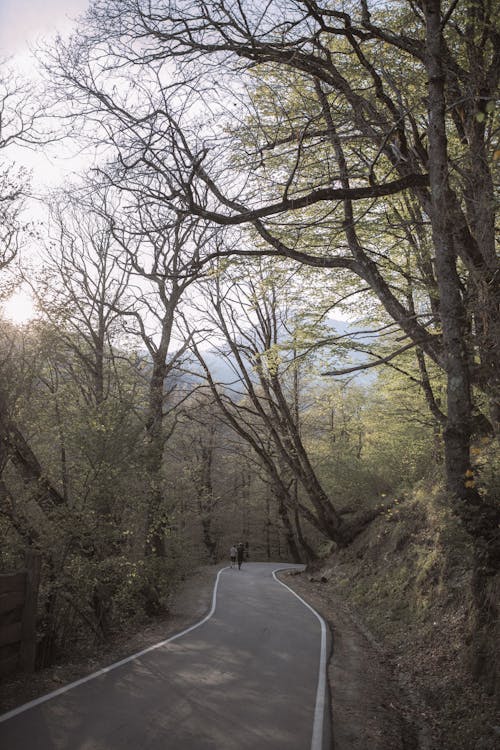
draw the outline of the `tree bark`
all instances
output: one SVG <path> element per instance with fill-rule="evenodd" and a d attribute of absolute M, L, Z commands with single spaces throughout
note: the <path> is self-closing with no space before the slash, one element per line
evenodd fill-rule
<path fill-rule="evenodd" d="M 446 72 L 443 65 L 444 53 L 441 24 L 441 0 L 426 0 L 424 7 L 426 22 L 426 66 L 429 78 L 428 91 L 428 115 L 429 173 L 432 201 L 431 223 L 435 252 L 436 277 L 440 296 L 440 315 L 446 360 L 445 365 L 447 377 L 447 417 L 444 431 L 446 480 L 448 487 L 455 497 L 465 498 L 467 473 L 470 468 L 471 398 L 469 365 L 465 339 L 466 329 L 466 314 L 457 267 L 457 255 L 454 242 L 448 170 L 449 166 L 445 117 L 446 109 L 445 92 Z"/>
<path fill-rule="evenodd" d="M 278 504 L 278 513 L 282 522 L 284 530 L 286 542 L 292 558 L 292 561 L 296 563 L 301 563 L 302 560 L 295 536 L 294 529 L 289 514 L 287 503 L 288 498 L 283 497 L 281 493 L 276 494 Z"/>

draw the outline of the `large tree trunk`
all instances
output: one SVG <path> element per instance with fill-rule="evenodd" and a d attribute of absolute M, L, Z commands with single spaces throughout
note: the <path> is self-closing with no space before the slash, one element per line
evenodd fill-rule
<path fill-rule="evenodd" d="M 29 492 L 43 510 L 47 511 L 58 505 L 65 505 L 65 499 L 46 476 L 36 456 L 16 424 L 9 415 L 9 409 L 4 394 L 0 392 L 0 439 L 7 448 L 10 459 Z"/>
<path fill-rule="evenodd" d="M 163 494 L 160 486 L 164 444 L 163 431 L 163 417 L 165 380 L 168 372 L 166 360 L 170 338 L 171 325 L 163 329 L 160 345 L 153 358 L 153 368 L 149 388 L 149 401 L 145 427 L 147 448 L 146 457 L 146 462 L 151 484 L 151 488 L 147 502 L 146 516 L 145 555 L 163 558 L 166 554 L 165 541 L 165 524 L 163 510 Z"/>
<path fill-rule="evenodd" d="M 446 478 L 448 487 L 454 497 L 456 509 L 474 543 L 474 564 L 473 591 L 476 607 L 474 642 L 475 673 L 479 675 L 487 669 L 492 673 L 487 676 L 492 685 L 497 681 L 494 659 L 486 665 L 484 657 L 488 650 L 481 646 L 491 640 L 496 620 L 491 604 L 491 577 L 495 575 L 500 566 L 499 507 L 494 501 L 483 500 L 474 486 L 474 477 L 470 466 L 471 404 L 469 364 L 465 340 L 466 316 L 457 269 L 457 260 L 454 244 L 453 197 L 450 192 L 448 173 L 449 165 L 445 125 L 445 71 L 443 67 L 443 46 L 441 22 L 440 0 L 427 0 L 424 4 L 427 29 L 427 67 L 429 78 L 429 172 L 432 195 L 432 226 L 436 255 L 436 273 L 440 296 L 440 311 L 446 355 L 447 393 L 447 417 L 444 433 Z M 497 382 L 492 369 L 493 383 Z"/>
<path fill-rule="evenodd" d="M 301 555 L 297 543 L 292 522 L 289 515 L 288 504 L 289 498 L 281 492 L 279 487 L 275 488 L 276 497 L 278 504 L 278 513 L 282 522 L 285 535 L 286 542 L 293 562 L 298 563 L 302 562 Z"/>
<path fill-rule="evenodd" d="M 457 256 L 454 245 L 451 208 L 449 203 L 450 191 L 448 180 L 449 159 L 447 151 L 445 85 L 446 76 L 443 64 L 444 52 L 441 25 L 440 0 L 426 0 L 425 9 L 427 32 L 427 69 L 429 78 L 428 107 L 429 176 L 432 196 L 432 214 L 431 218 L 435 255 L 436 274 L 440 297 L 440 315 L 446 359 L 447 389 L 447 418 L 444 431 L 446 480 L 449 488 L 455 497 L 465 498 L 467 473 L 470 468 L 471 400 L 468 354 L 465 341 L 466 325 L 466 314 L 457 267 Z"/>
<path fill-rule="evenodd" d="M 427 28 L 427 66 L 429 77 L 429 172 L 432 195 L 432 227 L 436 256 L 436 274 L 440 295 L 440 313 L 446 357 L 447 391 L 447 415 L 444 432 L 445 464 L 447 485 L 456 502 L 456 509 L 468 531 L 474 539 L 477 567 L 488 576 L 495 570 L 500 558 L 500 542 L 498 538 L 499 509 L 481 498 L 476 488 L 470 462 L 470 449 L 472 410 L 469 363 L 469 355 L 466 344 L 467 322 L 460 280 L 457 271 L 457 256 L 454 245 L 454 199 L 448 183 L 449 164 L 445 123 L 445 76 L 440 7 L 440 0 L 427 0 L 424 4 Z"/>

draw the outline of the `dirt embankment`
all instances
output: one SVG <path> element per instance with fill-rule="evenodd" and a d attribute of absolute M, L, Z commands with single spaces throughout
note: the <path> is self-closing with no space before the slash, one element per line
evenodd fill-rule
<path fill-rule="evenodd" d="M 336 750 L 394 750 L 496 750 L 500 745 L 500 724 L 498 675 L 500 631 L 493 618 L 487 631 L 478 629 L 477 624 L 481 620 L 473 604 L 472 581 L 472 553 L 469 539 L 436 491 L 434 498 L 427 493 L 398 504 L 370 525 L 349 548 L 323 561 L 311 572 L 289 578 L 291 585 L 327 619 L 333 630 L 333 656 L 329 667 Z M 491 579 L 489 610 L 493 614 L 500 594 L 500 579 Z"/>
<path fill-rule="evenodd" d="M 300 575 L 287 575 L 284 581 L 319 612 L 327 622 L 332 632 L 332 652 L 328 669 L 328 677 L 330 690 L 334 746 L 335 750 L 432 750 L 431 734 L 422 715 L 423 709 L 410 693 L 401 689 L 389 656 L 374 642 L 361 623 L 357 622 L 342 600 L 329 590 L 328 586 L 305 573 Z"/>

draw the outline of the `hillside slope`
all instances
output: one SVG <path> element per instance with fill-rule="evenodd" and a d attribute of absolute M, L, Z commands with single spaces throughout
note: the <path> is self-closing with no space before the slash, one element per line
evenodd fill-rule
<path fill-rule="evenodd" d="M 492 623 L 487 633 L 478 630 L 472 595 L 471 549 L 466 535 L 455 518 L 447 510 L 438 491 L 420 492 L 409 499 L 402 501 L 378 519 L 348 548 L 325 559 L 309 572 L 289 579 L 291 585 L 328 619 L 334 631 L 334 649 L 330 678 L 332 683 L 334 722 L 338 750 L 413 748 L 440 750 L 493 750 L 500 745 L 500 716 L 498 712 L 498 648 L 499 638 L 498 623 Z M 360 725 L 353 736 L 352 722 L 345 718 L 346 703 L 348 713 L 357 705 Z M 490 607 L 493 611 L 500 589 L 500 579 L 498 575 L 491 583 Z"/>

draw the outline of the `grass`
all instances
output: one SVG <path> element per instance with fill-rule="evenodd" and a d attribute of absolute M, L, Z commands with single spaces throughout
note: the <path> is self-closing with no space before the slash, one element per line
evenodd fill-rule
<path fill-rule="evenodd" d="M 471 750 L 480 739 L 485 748 L 494 747 L 495 726 L 500 723 L 495 717 L 493 695 L 489 695 L 483 673 L 473 675 L 472 665 L 481 634 L 476 631 L 472 590 L 472 546 L 460 523 L 448 508 L 446 496 L 439 487 L 422 487 L 401 504 L 375 521 L 348 549 L 337 553 L 328 559 L 329 577 L 336 589 L 391 654 L 395 663 L 411 680 L 426 701 L 441 738 L 441 750 Z M 485 649 L 489 667 L 499 656 L 492 639 L 486 638 L 480 647 Z M 491 580 L 492 597 L 500 580 Z"/>

